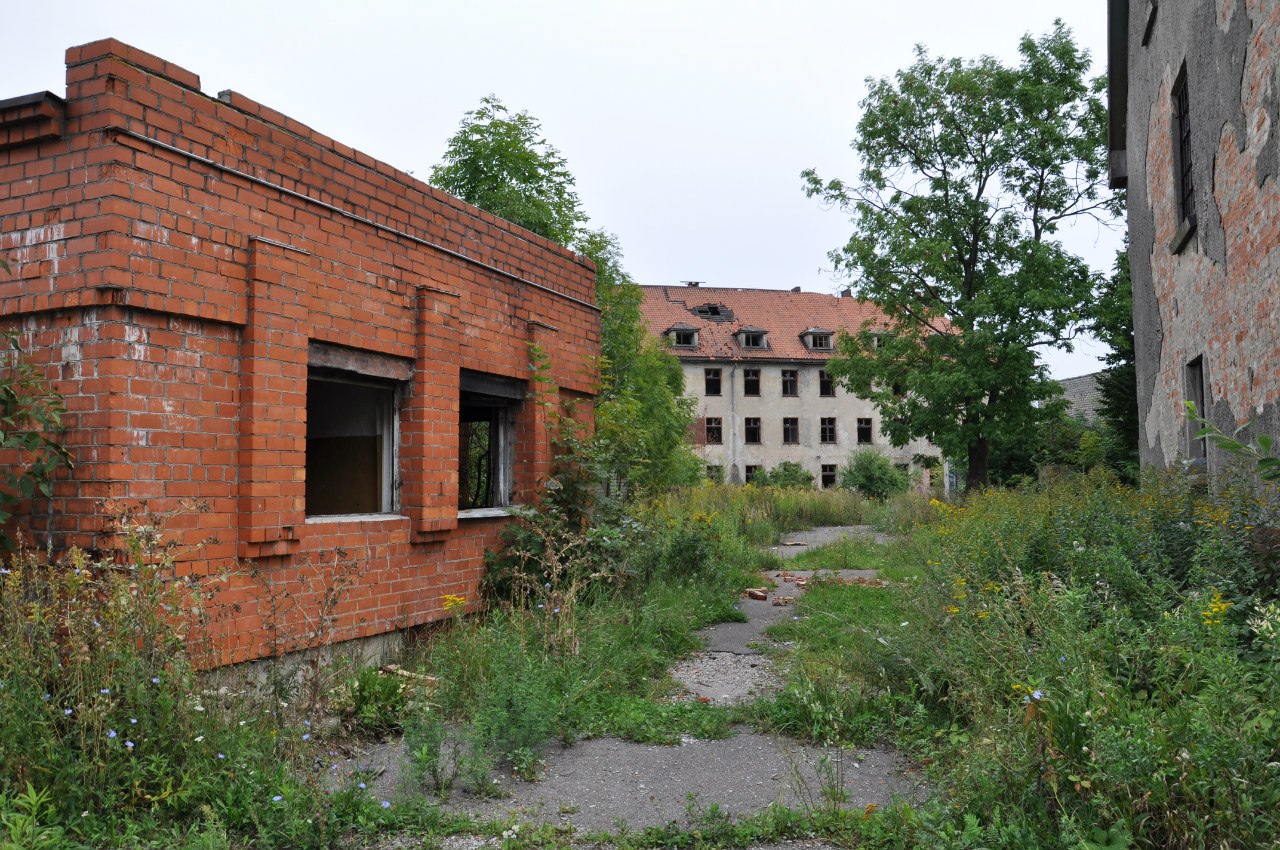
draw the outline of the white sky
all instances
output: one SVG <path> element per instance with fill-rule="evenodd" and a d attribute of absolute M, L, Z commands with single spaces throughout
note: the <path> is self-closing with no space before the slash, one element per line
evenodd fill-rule
<path fill-rule="evenodd" d="M 541 119 L 547 138 L 565 155 L 592 224 L 619 234 L 633 278 L 650 285 L 698 279 L 710 285 L 835 291 L 825 252 L 845 242 L 851 229 L 845 216 L 803 196 L 799 172 L 812 165 L 825 177 L 856 178 L 858 166 L 850 149 L 867 76 L 886 76 L 911 62 L 913 44 L 922 43 L 935 55 L 974 57 L 986 53 L 1013 61 L 1021 34 L 1042 34 L 1061 16 L 1093 55 L 1097 74 L 1105 66 L 1105 1 L 1054 4 L 1036 0 L 826 0 L 712 2 L 708 0 L 423 0 L 419 2 L 255 0 L 71 2 L 22 2 L 5 9 L 6 44 L 0 54 L 0 99 L 42 90 L 65 94 L 64 49 L 107 36 L 119 39 L 197 73 L 207 94 L 230 88 L 424 179 L 464 113 L 489 92 Z M 1085 225 L 1066 238 L 1098 270 L 1109 270 L 1124 232 Z M 1103 347 L 1094 342 L 1048 358 L 1056 378 L 1095 371 Z"/>

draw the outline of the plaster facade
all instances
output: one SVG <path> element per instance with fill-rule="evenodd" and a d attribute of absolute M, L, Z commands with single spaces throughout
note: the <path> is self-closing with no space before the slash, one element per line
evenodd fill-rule
<path fill-rule="evenodd" d="M 227 617 L 214 625 L 218 663 L 248 660 L 274 653 L 284 632 L 292 649 L 306 649 L 322 637 L 313 628 L 340 563 L 356 567 L 332 612 L 325 639 L 364 638 L 444 618 L 447 593 L 477 604 L 485 550 L 498 545 L 507 505 L 532 498 L 553 457 L 544 411 L 559 400 L 590 400 L 600 345 L 593 265 L 581 256 L 469 205 L 233 91 L 206 96 L 195 73 L 109 39 L 68 50 L 66 98 L 46 92 L 0 101 L 0 246 L 12 269 L 0 278 L 0 329 L 19 331 L 24 349 L 67 400 L 65 443 L 76 465 L 55 484 L 53 499 L 21 519 L 38 541 L 108 552 L 118 546 L 103 500 L 168 512 L 193 499 L 208 507 L 170 523 L 183 573 L 227 577 L 218 601 Z M 550 357 L 549 381 L 533 381 L 528 349 L 534 343 Z"/>
<path fill-rule="evenodd" d="M 693 440 L 710 474 L 731 483 L 745 483 L 756 469 L 769 470 L 786 461 L 797 463 L 813 474 L 818 483 L 831 482 L 834 474 L 857 449 L 879 450 L 896 464 L 920 471 L 922 484 L 928 485 L 929 471 L 916 462 L 919 456 L 940 457 L 938 449 L 922 439 L 894 448 L 880 431 L 880 411 L 870 402 L 822 380 L 838 330 L 855 330 L 876 316 L 873 309 L 856 299 L 793 291 L 728 288 L 646 286 L 642 308 L 651 332 L 668 337 L 684 371 L 686 394 L 696 400 L 698 417 Z M 743 345 L 757 341 L 744 335 L 764 334 L 761 346 Z"/>
<path fill-rule="evenodd" d="M 1263 0 L 1110 0 L 1110 22 L 1112 183 L 1127 188 L 1140 418 L 1140 456 L 1145 465 L 1171 465 L 1182 459 L 1205 459 L 1212 470 L 1226 462 L 1222 453 L 1196 439 L 1184 411 L 1184 400 L 1198 400 L 1207 418 L 1228 433 L 1247 421 L 1245 436 L 1280 435 L 1280 188 L 1280 4 Z"/>

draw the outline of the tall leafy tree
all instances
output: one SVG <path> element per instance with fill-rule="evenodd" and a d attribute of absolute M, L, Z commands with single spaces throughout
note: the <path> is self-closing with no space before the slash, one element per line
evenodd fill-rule
<path fill-rule="evenodd" d="M 678 361 L 646 330 L 640 308 L 642 293 L 623 267 L 623 254 L 617 237 L 603 230 L 583 230 L 586 216 L 579 208 L 573 177 L 560 153 L 542 137 L 540 122 L 526 112 L 512 113 L 498 98 L 490 96 L 465 115 L 457 133 L 450 139 L 444 159 L 432 172 L 432 183 L 460 198 L 577 250 L 596 262 L 596 300 L 601 310 L 602 344 L 600 363 L 601 386 L 595 405 L 595 430 L 584 445 L 575 438 L 567 442 L 581 450 L 612 493 L 621 497 L 697 480 L 701 468 L 686 439 L 694 414 L 692 401 L 684 397 L 683 373 Z M 575 458 L 575 469 L 583 469 L 583 458 Z"/>
<path fill-rule="evenodd" d="M 1113 274 L 1102 282 L 1093 304 L 1090 328 L 1099 339 L 1111 347 L 1111 352 L 1104 357 L 1108 367 L 1099 376 L 1099 415 L 1106 427 L 1108 439 L 1105 448 L 1106 462 L 1128 480 L 1136 480 L 1138 467 L 1139 419 L 1136 378 L 1135 343 L 1128 253 L 1127 248 L 1117 253 Z"/>
<path fill-rule="evenodd" d="M 587 219 L 580 209 L 573 176 L 560 152 L 543 137 L 541 123 L 526 111 L 512 113 L 498 97 L 492 95 L 482 98 L 480 106 L 464 115 L 457 132 L 449 140 L 442 162 L 432 169 L 430 183 L 457 197 L 563 245 L 571 245 L 578 235 L 579 225 Z"/>
<path fill-rule="evenodd" d="M 1060 21 L 1046 36 L 1021 40 L 1020 62 L 1012 67 L 987 56 L 976 60 L 934 58 L 918 46 L 915 62 L 892 77 L 870 81 L 853 147 L 863 165 L 858 182 L 824 181 L 811 169 L 803 173 L 806 193 L 850 213 L 855 230 L 847 244 L 829 255 L 857 294 L 881 308 L 888 324 L 842 335 L 829 371 L 853 391 L 880 405 L 886 434 L 896 446 L 921 436 L 937 442 L 948 456 L 967 461 L 969 488 L 986 486 L 992 445 L 1019 440 L 1044 417 L 1040 406 L 1060 391 L 1037 360 L 1037 348 L 1070 348 L 1096 280 L 1083 260 L 1067 251 L 1054 236 L 1062 223 L 1079 216 L 1109 217 L 1115 204 L 1104 187 L 1105 121 L 1101 79 L 1087 79 L 1089 59 Z"/>

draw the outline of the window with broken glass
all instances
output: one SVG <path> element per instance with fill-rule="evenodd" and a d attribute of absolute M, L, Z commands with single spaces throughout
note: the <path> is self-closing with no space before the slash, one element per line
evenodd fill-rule
<path fill-rule="evenodd" d="M 462 370 L 459 415 L 459 510 L 506 507 L 512 504 L 515 451 L 515 431 L 516 415 L 526 395 L 526 385 L 524 381 L 489 374 Z"/>

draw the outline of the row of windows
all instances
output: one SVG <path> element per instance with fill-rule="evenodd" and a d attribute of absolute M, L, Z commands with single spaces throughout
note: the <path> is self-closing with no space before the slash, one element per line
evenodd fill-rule
<path fill-rule="evenodd" d="M 706 417 L 704 421 L 705 442 L 710 445 L 723 445 L 724 429 L 722 417 Z M 798 445 L 800 441 L 800 417 L 783 417 L 782 422 L 782 445 Z M 756 445 L 762 444 L 762 423 L 760 417 L 744 417 L 743 422 L 744 443 Z M 825 444 L 834 444 L 838 442 L 837 417 L 820 417 L 819 422 L 819 442 Z M 857 418 L 856 437 L 857 443 L 864 445 L 873 443 L 873 431 L 872 418 Z"/>
<path fill-rule="evenodd" d="M 821 464 L 820 486 L 824 489 L 829 489 L 836 486 L 837 476 L 837 464 Z M 723 465 L 707 465 L 706 474 L 711 481 L 723 481 L 724 475 Z M 745 465 L 744 470 L 744 479 L 746 483 L 752 483 L 757 477 L 762 469 L 762 465 Z"/>
<path fill-rule="evenodd" d="M 757 368 L 743 368 L 743 395 L 751 397 L 761 396 L 761 369 Z M 799 397 L 799 369 L 781 369 L 781 396 L 786 397 Z M 704 373 L 704 396 L 720 396 L 722 392 L 722 370 L 718 368 L 705 368 Z M 823 397 L 835 397 L 834 379 L 824 370 L 819 370 L 819 394 Z"/>
<path fill-rule="evenodd" d="M 768 331 L 750 328 L 741 330 L 734 335 L 742 349 L 769 350 Z M 691 348 L 698 346 L 699 332 L 693 328 L 675 326 L 667 332 L 674 347 Z M 832 333 L 820 331 L 808 331 L 800 336 L 807 349 L 818 351 L 829 351 L 833 349 Z"/>

